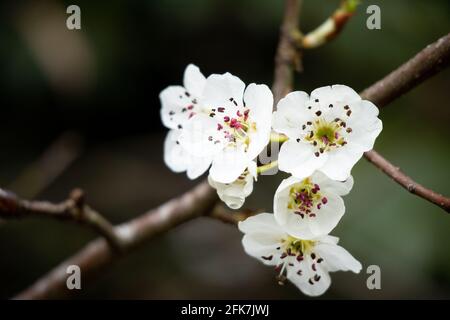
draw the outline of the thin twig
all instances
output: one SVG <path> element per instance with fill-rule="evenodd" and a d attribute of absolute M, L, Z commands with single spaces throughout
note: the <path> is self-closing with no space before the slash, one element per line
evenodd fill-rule
<path fill-rule="evenodd" d="M 280 38 L 275 58 L 274 82 L 272 87 L 272 91 L 274 95 L 274 105 L 276 106 L 279 100 L 292 90 L 293 76 L 293 71 L 294 69 L 300 72 L 302 70 L 301 57 L 301 51 L 296 48 L 293 38 L 298 37 L 300 32 L 298 27 L 299 23 L 299 13 L 301 5 L 301 0 L 286 0 L 285 4 L 283 20 L 280 30 Z"/>
<path fill-rule="evenodd" d="M 340 33 L 349 20 L 353 15 L 356 9 L 358 2 L 357 0 L 343 0 L 339 8 L 324 22 L 318 27 L 304 36 L 298 39 L 298 44 L 301 48 L 306 49 L 310 49 L 319 47 L 337 37 Z"/>
<path fill-rule="evenodd" d="M 104 237 L 111 245 L 115 249 L 120 250 L 121 246 L 121 239 L 115 234 L 113 226 L 103 217 L 97 212 L 84 203 L 84 194 L 82 190 L 76 189 L 72 191 L 68 199 L 60 203 L 56 204 L 44 201 L 31 201 L 21 199 L 11 192 L 0 189 L 0 218 L 7 219 L 18 219 L 32 217 L 47 217 L 62 220 L 68 220 L 77 222 L 88 226 Z"/>
<path fill-rule="evenodd" d="M 427 200 L 437 205 L 443 209 L 450 214 L 450 199 L 427 188 L 416 182 L 408 176 L 401 171 L 400 168 L 395 166 L 375 151 L 373 150 L 365 154 L 366 159 L 376 166 L 395 181 L 411 193 Z"/>

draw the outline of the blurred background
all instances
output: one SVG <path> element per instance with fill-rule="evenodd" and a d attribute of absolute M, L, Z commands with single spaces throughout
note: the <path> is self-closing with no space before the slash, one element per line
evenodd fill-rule
<path fill-rule="evenodd" d="M 170 172 L 163 163 L 162 146 L 166 132 L 159 119 L 159 92 L 168 85 L 181 84 L 184 69 L 188 63 L 196 63 L 205 74 L 231 72 L 247 82 L 272 83 L 274 56 L 283 6 L 282 0 L 216 0 L 68 1 L 47 0 L 43 1 L 2 1 L 0 5 L 0 146 L 0 186 L 27 198 L 61 201 L 75 187 L 84 188 L 90 204 L 115 223 L 124 222 L 196 185 L 184 175 Z M 439 208 L 409 194 L 363 159 L 354 167 L 355 187 L 346 198 L 347 213 L 332 234 L 341 238 L 341 244 L 363 263 L 363 272 L 358 275 L 340 272 L 332 276 L 333 284 L 323 298 L 389 299 L 394 298 L 450 298 L 450 217 Z M 240 243 L 241 235 L 235 228 L 206 218 L 190 222 L 145 245 L 117 263 L 92 283 L 86 283 L 74 298 L 168 299 L 173 298 L 305 298 L 293 285 L 277 286 L 272 269 L 245 255 Z M 354 17 L 337 40 L 321 48 L 306 52 L 304 58 L 305 72 L 296 77 L 296 88 L 308 91 L 320 86 L 339 83 L 348 85 L 360 91 L 385 75 L 427 45 L 450 31 L 450 1 L 363 1 Z M 385 127 L 375 148 L 419 182 L 450 196 L 449 94 L 450 70 L 446 70 L 394 102 L 380 113 Z M 0 223 L 0 298 L 10 298 L 96 236 L 81 226 L 49 220 L 30 219 Z M 306 32 L 317 26 L 333 12 L 340 2 L 304 0 L 301 18 L 302 31 Z M 271 211 L 273 194 L 283 175 L 262 177 L 246 205 Z M 66 27 L 66 7 L 71 4 L 80 5 L 82 30 L 69 32 Z M 381 30 L 367 30 L 365 9 L 372 3 L 381 7 Z M 365 268 L 373 264 L 381 267 L 381 290 L 367 290 Z"/>

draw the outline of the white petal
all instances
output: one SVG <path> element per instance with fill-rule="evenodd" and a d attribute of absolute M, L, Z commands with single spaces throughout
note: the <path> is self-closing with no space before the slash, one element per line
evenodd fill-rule
<path fill-rule="evenodd" d="M 279 169 L 286 172 L 290 173 L 298 178 L 304 178 L 311 175 L 315 170 L 319 168 L 327 161 L 328 153 L 324 153 L 317 157 L 314 154 L 315 150 L 312 145 L 300 142 L 299 144 L 296 141 L 288 140 L 281 146 L 278 161 Z"/>
<path fill-rule="evenodd" d="M 318 169 L 330 178 L 335 180 L 342 181 L 349 179 L 351 174 L 351 170 L 356 163 L 362 156 L 364 152 L 359 152 L 354 150 L 348 145 L 327 153 L 328 157 L 327 161 Z"/>
<path fill-rule="evenodd" d="M 257 163 L 254 161 L 250 161 L 247 168 L 249 172 L 249 173 L 255 180 L 256 182 L 257 178 Z"/>
<path fill-rule="evenodd" d="M 235 116 L 237 108 L 233 102 L 234 100 L 238 105 L 242 105 L 243 96 L 245 85 L 238 77 L 234 76 L 229 73 L 226 73 L 221 75 L 217 74 L 212 74 L 207 78 L 202 101 L 204 105 L 214 108 L 217 107 L 224 107 L 225 109 L 224 115 Z"/>
<path fill-rule="evenodd" d="M 206 83 L 206 79 L 197 66 L 192 64 L 189 64 L 185 70 L 184 75 L 184 86 L 188 92 L 192 95 L 196 97 L 200 97 L 202 94 Z"/>
<path fill-rule="evenodd" d="M 177 172 L 182 172 L 187 170 L 187 164 L 184 160 L 186 153 L 177 141 L 181 132 L 177 130 L 170 130 L 167 135 L 164 144 L 164 159 L 165 163 L 172 171 Z"/>
<path fill-rule="evenodd" d="M 308 94 L 301 91 L 296 91 L 288 94 L 287 96 L 280 100 L 277 106 L 277 111 L 273 113 L 272 127 L 276 132 L 285 134 L 292 139 L 296 139 L 299 135 L 301 126 L 309 120 L 311 116 L 307 110 L 305 104 L 309 99 Z"/>
<path fill-rule="evenodd" d="M 256 131 L 251 128 L 249 129 L 248 134 L 250 139 L 250 143 L 247 152 L 249 159 L 254 159 L 266 146 L 270 142 L 271 122 L 271 117 L 273 105 L 273 95 L 269 88 L 265 85 L 257 85 L 253 83 L 246 88 L 244 95 L 244 100 L 250 111 L 249 114 L 249 121 L 256 123 Z"/>
<path fill-rule="evenodd" d="M 287 205 L 289 201 L 289 194 L 291 186 L 302 181 L 302 180 L 292 176 L 283 180 L 277 189 L 275 193 L 274 200 L 274 216 L 277 222 L 282 226 L 286 225 L 288 223 L 289 217 L 292 213 L 289 209 L 288 211 Z"/>
<path fill-rule="evenodd" d="M 239 222 L 238 228 L 242 232 L 246 234 L 253 235 L 262 235 L 266 236 L 266 240 L 262 241 L 265 243 L 276 243 L 280 241 L 286 234 L 276 222 L 273 214 L 269 213 L 261 213 L 250 217 L 243 221 Z"/>
<path fill-rule="evenodd" d="M 196 157 L 190 154 L 186 153 L 186 157 L 182 157 L 181 160 L 185 160 L 188 164 L 187 165 L 187 174 L 188 178 L 192 180 L 196 179 L 201 176 L 201 175 L 207 171 L 211 164 L 212 160 L 210 157 Z"/>
<path fill-rule="evenodd" d="M 311 92 L 311 100 L 319 99 L 319 103 L 323 106 L 327 106 L 330 104 L 338 104 L 341 102 L 348 104 L 357 101 L 361 100 L 360 96 L 351 88 L 347 86 L 343 85 L 334 85 L 332 86 L 326 86 L 318 88 Z"/>
<path fill-rule="evenodd" d="M 244 171 L 247 167 L 248 163 L 248 160 L 243 147 L 231 146 L 227 147 L 221 152 L 214 157 L 211 169 L 210 170 L 210 174 L 213 179 L 218 182 L 225 183 L 230 183 L 236 180 Z"/>
<path fill-rule="evenodd" d="M 309 296 L 317 296 L 321 295 L 326 292 L 329 287 L 331 283 L 331 279 L 328 272 L 319 264 L 315 264 L 316 271 L 312 271 L 312 265 L 313 261 L 309 256 L 305 256 L 305 260 L 293 269 L 289 270 L 287 277 L 291 282 L 305 294 Z M 295 269 L 299 269 L 302 271 L 300 276 Z M 315 275 L 317 277 L 318 281 L 314 280 Z"/>
<path fill-rule="evenodd" d="M 180 86 L 169 86 L 161 92 L 159 96 L 162 107 L 161 106 L 160 113 L 163 124 L 167 127 L 171 129 L 181 129 L 184 124 L 187 120 L 191 111 L 181 111 L 188 107 L 193 106 L 192 98 L 185 96 L 186 89 Z"/>
<path fill-rule="evenodd" d="M 378 113 L 378 109 L 374 104 L 369 101 L 364 100 L 357 103 L 350 105 L 352 112 L 351 116 L 348 118 L 347 123 L 348 127 L 352 128 L 352 132 L 348 136 L 348 140 L 349 146 L 354 146 L 359 150 L 364 152 L 373 149 L 374 144 L 377 137 L 383 129 L 382 121 L 377 117 Z"/>
<path fill-rule="evenodd" d="M 331 192 L 341 196 L 347 195 L 351 190 L 355 181 L 351 175 L 347 180 L 343 181 L 339 181 L 331 179 L 320 171 L 316 171 L 312 176 L 312 180 L 319 185 L 321 189 L 327 190 L 327 192 Z"/>
<path fill-rule="evenodd" d="M 217 129 L 218 123 L 215 119 L 203 114 L 197 114 L 188 121 L 185 125 L 179 140 L 184 149 L 191 154 L 201 157 L 209 156 L 210 157 L 215 155 L 223 149 L 223 137 Z"/>
<path fill-rule="evenodd" d="M 274 256 L 278 254 L 276 248 L 280 246 L 282 240 L 286 235 L 276 223 L 273 217 L 273 214 L 266 213 L 262 213 L 248 218 L 244 221 L 240 222 L 238 226 L 240 231 L 245 234 L 242 241 L 243 246 L 246 253 L 258 259 L 267 265 L 276 265 L 278 260 Z M 269 259 L 270 255 L 273 258 Z M 266 260 L 262 257 L 266 257 Z"/>
<path fill-rule="evenodd" d="M 251 256 L 258 259 L 266 265 L 270 265 L 272 266 L 277 265 L 278 258 L 276 259 L 277 252 L 276 248 L 281 244 L 277 242 L 271 243 L 261 243 L 258 239 L 251 236 L 245 235 L 242 240 L 242 244 L 246 253 Z"/>
<path fill-rule="evenodd" d="M 340 246 L 326 243 L 320 243 L 316 245 L 315 250 L 324 260 L 323 262 L 324 264 L 330 272 L 339 271 L 351 271 L 357 273 L 361 271 L 362 267 L 361 263 L 354 258 L 349 252 Z"/>

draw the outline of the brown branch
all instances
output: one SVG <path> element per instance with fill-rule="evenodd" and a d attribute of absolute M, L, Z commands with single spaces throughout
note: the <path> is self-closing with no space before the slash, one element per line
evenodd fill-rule
<path fill-rule="evenodd" d="M 135 219 L 114 228 L 114 233 L 122 239 L 122 252 L 117 252 L 112 250 L 105 240 L 101 238 L 93 241 L 78 253 L 62 263 L 24 291 L 18 294 L 14 299 L 45 299 L 60 298 L 68 295 L 72 292 L 66 288 L 66 283 L 67 276 L 66 271 L 69 265 L 78 265 L 82 271 L 84 281 L 94 278 L 96 274 L 127 252 L 153 238 L 176 227 L 182 223 L 211 212 L 217 200 L 216 192 L 209 186 L 207 182 L 203 182 L 192 190 L 177 198 L 172 199 L 159 207 L 149 211 Z"/>
<path fill-rule="evenodd" d="M 298 27 L 299 23 L 299 17 L 298 19 L 301 4 L 301 0 L 286 0 L 285 5 L 283 21 L 280 30 L 280 38 L 275 58 L 274 82 L 272 87 L 272 91 L 274 95 L 274 105 L 276 106 L 279 100 L 292 90 L 293 76 L 293 71 L 294 69 L 300 72 L 302 70 L 301 57 L 301 53 L 296 46 L 293 39 L 299 36 L 300 32 Z"/>
<path fill-rule="evenodd" d="M 372 101 L 380 108 L 402 95 L 430 77 L 437 73 L 450 63 L 450 33 L 429 45 L 408 61 L 382 79 L 363 91 L 361 94 L 362 98 Z M 399 168 L 388 161 L 374 150 L 364 153 L 364 155 L 367 159 L 404 188 L 414 194 L 437 205 L 449 213 L 450 199 L 436 192 L 421 185 L 402 172 Z"/>
<path fill-rule="evenodd" d="M 88 226 L 104 237 L 114 249 L 120 250 L 121 246 L 121 239 L 115 234 L 113 226 L 103 217 L 97 212 L 84 203 L 84 195 L 82 191 L 78 189 L 73 190 L 68 199 L 60 203 L 56 204 L 44 201 L 31 201 L 21 199 L 11 192 L 0 189 L 0 218 L 7 220 L 10 219 L 18 219 L 32 217 L 47 217 L 66 221 L 68 220 L 77 222 Z"/>
<path fill-rule="evenodd" d="M 413 180 L 408 176 L 401 171 L 400 168 L 395 166 L 375 151 L 373 150 L 364 154 L 366 159 L 376 166 L 382 171 L 407 190 L 411 193 L 416 195 L 429 201 L 437 205 L 443 209 L 450 214 L 450 199 L 427 188 L 418 183 Z"/>
<path fill-rule="evenodd" d="M 448 65 L 450 61 L 450 33 L 429 45 L 408 61 L 382 79 L 363 91 L 360 95 L 365 99 L 370 100 L 380 108 L 382 108 L 395 99 L 399 97 L 438 72 Z"/>

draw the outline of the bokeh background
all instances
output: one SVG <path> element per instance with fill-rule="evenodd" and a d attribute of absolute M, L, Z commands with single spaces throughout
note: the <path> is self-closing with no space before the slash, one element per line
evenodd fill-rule
<path fill-rule="evenodd" d="M 181 84 L 184 68 L 189 63 L 196 63 L 205 74 L 232 72 L 247 82 L 271 83 L 274 57 L 283 6 L 282 1 L 264 0 L 228 0 L 56 1 L 11 1 L 0 3 L 0 185 L 25 197 L 58 201 L 64 199 L 73 187 L 81 187 L 86 191 L 89 203 L 115 223 L 125 221 L 187 190 L 196 183 L 188 180 L 185 175 L 171 173 L 163 163 L 162 145 L 166 132 L 159 120 L 159 92 L 169 84 Z M 375 299 L 386 298 L 450 298 L 450 216 L 435 206 L 409 194 L 362 159 L 354 169 L 355 187 L 346 198 L 347 213 L 332 234 L 341 237 L 341 244 L 363 263 L 362 274 L 334 273 L 332 288 L 322 297 Z M 168 298 L 306 298 L 291 285 L 277 286 L 272 269 L 245 255 L 240 243 L 242 237 L 235 228 L 206 218 L 189 222 L 147 244 L 117 263 L 92 283 L 85 283 L 73 298 Z M 338 39 L 323 47 L 304 53 L 304 74 L 296 76 L 296 88 L 308 91 L 323 85 L 341 83 L 362 90 L 385 75 L 428 44 L 450 31 L 450 1 L 363 1 L 356 15 Z M 375 148 L 418 181 L 445 194 L 450 195 L 449 147 L 450 97 L 450 71 L 446 70 L 388 106 L 381 112 L 384 128 Z M 10 298 L 96 236 L 81 226 L 49 220 L 30 219 L 0 223 L 0 298 Z M 318 25 L 338 6 L 339 2 L 305 0 L 301 17 L 301 29 L 306 32 Z M 271 211 L 273 194 L 282 176 L 261 178 L 246 206 Z M 66 30 L 66 7 L 70 4 L 80 5 L 82 15 L 82 31 Z M 370 3 L 381 6 L 382 30 L 367 30 L 365 10 Z M 379 264 L 382 274 L 382 290 L 367 290 L 365 267 Z"/>

